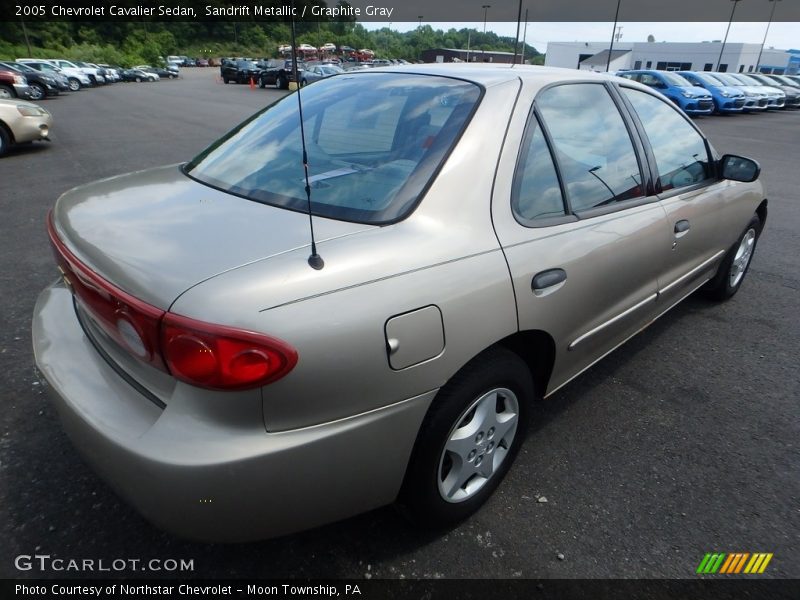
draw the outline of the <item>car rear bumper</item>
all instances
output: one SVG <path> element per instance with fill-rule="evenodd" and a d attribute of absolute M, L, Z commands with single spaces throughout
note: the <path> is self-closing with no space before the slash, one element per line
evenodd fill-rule
<path fill-rule="evenodd" d="M 183 537 L 209 541 L 238 542 L 277 536 L 320 525 L 391 503 L 397 497 L 416 434 L 436 390 L 367 413 L 311 427 L 277 433 L 267 433 L 262 418 L 219 423 L 192 412 L 187 402 L 170 402 L 163 410 L 146 399 L 114 371 L 95 349 L 76 318 L 70 292 L 60 282 L 44 290 L 37 300 L 32 327 L 35 360 L 47 383 L 65 429 L 79 451 L 109 484 L 147 518 L 160 527 Z"/>

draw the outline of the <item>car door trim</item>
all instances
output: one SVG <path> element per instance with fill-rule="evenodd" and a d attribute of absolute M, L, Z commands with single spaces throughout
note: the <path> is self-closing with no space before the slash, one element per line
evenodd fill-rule
<path fill-rule="evenodd" d="M 726 250 L 721 250 L 703 262 L 661 289 L 659 290 L 658 295 L 663 295 L 676 286 L 695 275 L 706 268 L 715 261 L 722 257 L 725 254 Z"/>
<path fill-rule="evenodd" d="M 658 298 L 658 292 L 655 292 L 639 302 L 580 336 L 571 342 L 568 347 L 568 350 L 572 350 L 581 343 L 603 330 L 629 315 L 654 301 Z"/>
<path fill-rule="evenodd" d="M 548 398 L 577 378 L 592 367 L 646 329 L 656 321 L 669 312 L 689 296 L 705 284 L 711 278 L 705 278 L 672 303 L 651 320 L 645 324 L 639 329 L 626 338 L 604 353 L 578 372 L 544 395 L 544 398 Z"/>

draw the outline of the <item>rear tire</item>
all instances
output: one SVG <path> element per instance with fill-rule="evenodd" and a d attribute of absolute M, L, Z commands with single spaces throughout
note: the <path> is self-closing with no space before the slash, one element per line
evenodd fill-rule
<path fill-rule="evenodd" d="M 5 85 L 0 85 L 0 99 L 12 99 L 16 98 L 16 94 L 14 90 L 10 87 Z"/>
<path fill-rule="evenodd" d="M 74 78 L 69 78 L 68 81 L 69 90 L 73 92 L 80 90 L 81 86 L 81 85 L 80 81 L 76 78 L 72 77 Z"/>
<path fill-rule="evenodd" d="M 741 286 L 750 265 L 762 228 L 762 224 L 758 216 L 754 215 L 742 234 L 728 252 L 720 265 L 717 273 L 713 279 L 709 281 L 703 289 L 707 296 L 716 301 L 724 301 L 734 296 Z"/>
<path fill-rule="evenodd" d="M 447 526 L 462 520 L 478 510 L 497 487 L 513 462 L 528 429 L 529 410 L 535 396 L 531 374 L 527 366 L 518 355 L 504 348 L 496 347 L 483 353 L 471 361 L 439 390 L 419 431 L 399 497 L 399 504 L 405 514 L 418 524 L 431 527 Z"/>

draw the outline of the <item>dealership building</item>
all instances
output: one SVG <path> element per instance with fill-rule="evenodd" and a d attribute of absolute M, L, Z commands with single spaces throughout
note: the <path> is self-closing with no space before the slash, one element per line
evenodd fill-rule
<path fill-rule="evenodd" d="M 797 74 L 800 69 L 800 50 L 787 50 L 765 49 L 761 53 L 761 45 L 749 43 L 726 43 L 720 59 L 720 52 L 724 48 L 721 41 L 691 43 L 677 42 L 617 42 L 611 51 L 610 72 L 625 69 L 652 69 L 670 71 L 683 70 L 737 72 L 743 73 L 760 72 L 783 74 Z M 545 58 L 545 65 L 550 66 L 604 72 L 609 61 L 609 41 L 603 42 L 549 42 Z"/>

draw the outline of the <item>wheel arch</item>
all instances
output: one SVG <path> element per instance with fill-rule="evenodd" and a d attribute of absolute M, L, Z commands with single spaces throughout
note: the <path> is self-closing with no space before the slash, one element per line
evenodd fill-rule
<path fill-rule="evenodd" d="M 517 332 L 501 340 L 496 344 L 510 350 L 519 356 L 527 365 L 533 379 L 536 394 L 539 399 L 543 398 L 546 393 L 555 361 L 555 342 L 550 334 L 542 330 L 527 330 Z"/>
<path fill-rule="evenodd" d="M 768 199 L 764 198 L 759 205 L 756 210 L 756 215 L 757 214 L 761 223 L 761 228 L 762 232 L 766 223 L 768 212 Z"/>

